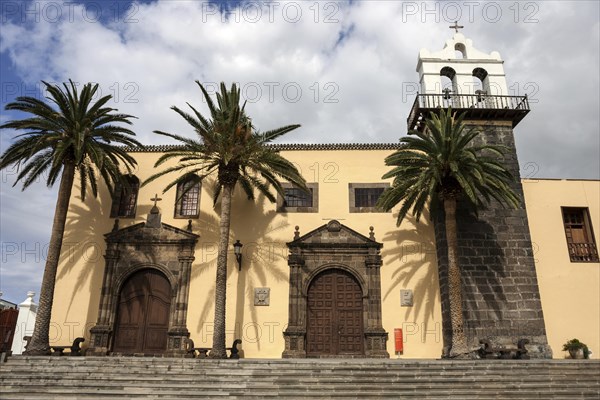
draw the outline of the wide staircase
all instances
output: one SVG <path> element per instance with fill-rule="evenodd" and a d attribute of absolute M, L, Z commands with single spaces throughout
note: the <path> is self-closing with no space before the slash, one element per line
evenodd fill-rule
<path fill-rule="evenodd" d="M 294 359 L 258 360 L 254 359 L 226 360 L 118 357 L 36 357 L 14 356 L 0 366 L 0 399 L 90 399 L 113 398 L 162 399 L 230 398 L 375 399 L 590 399 L 600 399 L 600 361 L 596 360 L 402 360 L 339 359 L 303 360 Z"/>

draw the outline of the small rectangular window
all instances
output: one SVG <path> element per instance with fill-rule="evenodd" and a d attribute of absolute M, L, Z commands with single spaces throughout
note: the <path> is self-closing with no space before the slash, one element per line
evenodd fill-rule
<path fill-rule="evenodd" d="M 288 183 L 282 183 L 285 192 L 283 197 L 278 194 L 277 203 L 277 212 L 305 212 L 307 213 L 318 212 L 318 183 L 306 183 L 309 190 L 308 193 Z"/>
<path fill-rule="evenodd" d="M 382 210 L 376 207 L 377 202 L 383 193 L 390 185 L 387 183 L 349 183 L 349 211 L 352 213 L 364 213 L 368 212 L 372 213 L 377 212 L 383 212 Z"/>
<path fill-rule="evenodd" d="M 562 213 L 564 226 L 570 259 L 573 262 L 599 262 L 598 254 L 588 209 L 577 207 L 562 207 Z"/>

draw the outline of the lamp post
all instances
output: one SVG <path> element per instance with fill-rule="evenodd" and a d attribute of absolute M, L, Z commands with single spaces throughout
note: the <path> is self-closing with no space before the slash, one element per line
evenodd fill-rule
<path fill-rule="evenodd" d="M 234 253 L 238 264 L 238 268 L 240 272 L 241 271 L 242 259 L 242 249 L 243 245 L 239 240 L 235 240 L 237 241 L 233 244 L 234 249 Z"/>

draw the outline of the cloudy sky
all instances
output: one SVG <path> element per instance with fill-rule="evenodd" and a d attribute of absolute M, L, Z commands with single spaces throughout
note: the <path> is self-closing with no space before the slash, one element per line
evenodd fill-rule
<path fill-rule="evenodd" d="M 447 1 L 443 2 L 375 1 L 264 1 L 208 2 L 177 0 L 151 1 L 1 1 L 0 56 L 1 122 L 23 116 L 4 110 L 4 105 L 20 95 L 43 97 L 39 81 L 60 82 L 99 82 L 102 94 L 113 94 L 115 108 L 138 117 L 134 128 L 143 144 L 165 143 L 165 138 L 151 133 L 158 129 L 188 134 L 189 130 L 169 106 L 203 102 L 193 80 L 199 80 L 212 89 L 220 81 L 239 83 L 255 125 L 263 130 L 291 123 L 302 123 L 302 128 L 285 137 L 288 142 L 318 143 L 333 142 L 395 142 L 406 133 L 405 124 L 418 78 L 415 68 L 420 48 L 439 51 L 454 32 L 447 27 L 457 20 L 466 27 L 462 32 L 483 52 L 499 51 L 503 59 L 511 95 L 529 95 L 532 111 L 515 131 L 522 177 L 555 178 L 599 178 L 600 138 L 599 128 L 599 3 L 595 1 Z M 39 291 L 57 190 L 47 188 L 42 181 L 24 192 L 12 187 L 16 171 L 1 172 L 0 195 L 2 257 L 0 267 L 0 289 L 4 298 L 17 303 L 25 299 L 27 290 Z M 0 134 L 0 150 L 5 151 L 15 133 L 5 129 Z"/>

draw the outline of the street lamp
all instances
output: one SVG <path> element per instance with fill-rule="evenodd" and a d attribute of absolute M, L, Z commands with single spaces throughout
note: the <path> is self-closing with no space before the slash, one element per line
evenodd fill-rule
<path fill-rule="evenodd" d="M 239 240 L 235 240 L 237 241 L 233 244 L 234 249 L 234 253 L 238 264 L 238 268 L 240 272 L 241 271 L 242 259 L 242 249 L 243 245 Z"/>

